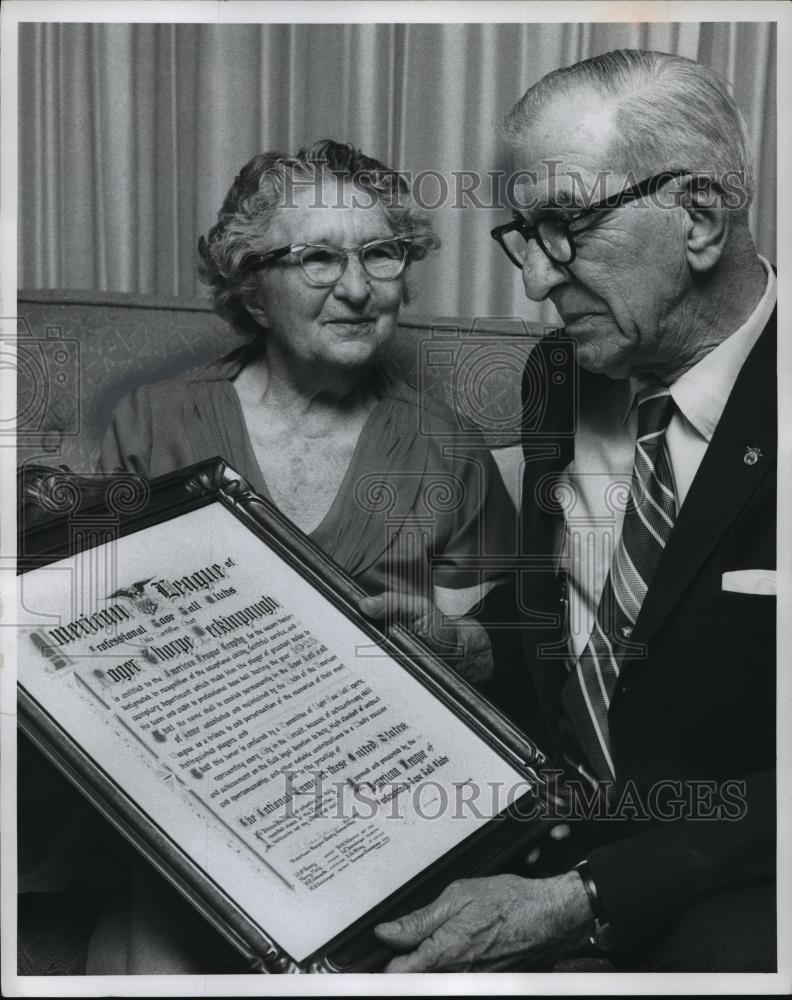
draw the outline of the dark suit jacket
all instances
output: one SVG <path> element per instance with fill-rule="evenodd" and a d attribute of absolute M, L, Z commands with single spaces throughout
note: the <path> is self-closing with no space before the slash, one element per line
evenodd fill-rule
<path fill-rule="evenodd" d="M 588 854 L 591 871 L 618 939 L 626 946 L 639 949 L 659 937 L 695 902 L 721 889 L 775 880 L 775 598 L 722 591 L 724 571 L 776 568 L 776 318 L 774 314 L 743 367 L 682 508 L 635 625 L 632 641 L 645 646 L 645 655 L 625 661 L 608 716 L 618 786 L 629 782 L 649 804 L 659 782 L 682 781 L 682 797 L 695 795 L 695 782 L 745 781 L 745 806 L 728 809 L 732 817 L 744 811 L 741 819 L 690 818 L 706 807 L 707 793 L 687 806 L 684 819 L 595 824 L 597 846 Z M 574 455 L 575 406 L 593 407 L 612 381 L 578 369 L 563 332 L 545 338 L 528 361 L 523 385 L 525 470 L 521 543 L 526 568 L 520 582 L 525 668 L 515 679 L 523 727 L 560 757 L 567 739 L 558 698 L 565 679 L 564 573 L 556 574 L 554 554 L 562 513 L 549 487 Z M 761 449 L 761 457 L 752 465 L 743 461 L 748 447 Z"/>

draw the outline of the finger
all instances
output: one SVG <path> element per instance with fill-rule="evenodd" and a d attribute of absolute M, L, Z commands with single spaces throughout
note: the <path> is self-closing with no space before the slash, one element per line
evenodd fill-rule
<path fill-rule="evenodd" d="M 378 622 L 388 619 L 401 621 L 410 624 L 427 615 L 429 610 L 429 603 L 427 599 L 413 593 L 405 592 L 386 591 L 377 595 L 360 599 L 358 608 L 367 616 Z"/>
<path fill-rule="evenodd" d="M 451 914 L 448 920 L 444 920 L 434 933 L 424 939 L 416 950 L 409 954 L 398 956 L 391 960 L 385 970 L 389 973 L 406 973 L 461 970 L 470 967 L 471 942 L 465 937 L 453 932 L 455 914 Z"/>
<path fill-rule="evenodd" d="M 436 970 L 440 960 L 440 955 L 433 941 L 430 939 L 423 942 L 417 950 L 407 955 L 398 956 L 390 961 L 384 971 L 389 974 L 428 972 Z"/>
<path fill-rule="evenodd" d="M 420 909 L 414 911 L 397 920 L 383 923 L 378 925 L 374 928 L 376 934 L 384 941 L 393 947 L 404 948 L 413 947 L 421 942 L 431 934 L 447 920 L 453 911 L 446 900 L 441 897 L 432 903 Z"/>
<path fill-rule="evenodd" d="M 477 654 L 468 660 L 466 666 L 464 673 L 465 678 L 475 685 L 482 685 L 488 683 L 494 676 L 494 667 L 490 650 Z"/>
<path fill-rule="evenodd" d="M 360 599 L 358 603 L 359 610 L 367 617 L 376 621 L 379 621 L 385 617 L 387 606 L 385 600 L 387 593 L 383 593 L 373 596 L 367 596 Z"/>
<path fill-rule="evenodd" d="M 411 954 L 396 957 L 390 961 L 383 971 L 388 974 L 431 972 L 507 971 L 515 967 L 515 955 L 502 956 L 483 962 L 476 962 L 467 954 L 452 953 L 434 947 L 434 938 L 423 943 L 419 949 Z"/>
<path fill-rule="evenodd" d="M 377 595 L 364 597 L 359 602 L 360 610 L 366 615 L 379 621 L 389 616 L 393 617 L 403 614 L 409 610 L 411 600 L 410 595 L 392 591 L 386 591 Z"/>

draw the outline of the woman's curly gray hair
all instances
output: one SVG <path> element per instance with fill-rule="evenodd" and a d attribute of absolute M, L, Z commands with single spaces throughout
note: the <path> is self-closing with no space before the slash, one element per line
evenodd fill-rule
<path fill-rule="evenodd" d="M 256 155 L 242 168 L 225 198 L 216 223 L 198 245 L 200 277 L 211 290 L 215 311 L 230 323 L 239 334 L 248 337 L 261 336 L 262 328 L 249 313 L 245 303 L 252 301 L 260 286 L 260 274 L 247 266 L 249 259 L 272 249 L 270 233 L 283 206 L 292 202 L 294 191 L 305 187 L 307 180 L 317 186 L 323 176 L 332 176 L 368 194 L 365 205 L 380 204 L 394 235 L 412 237 L 409 260 L 419 259 L 441 244 L 432 229 L 427 213 L 416 204 L 403 177 L 377 160 L 367 156 L 351 145 L 324 139 L 292 156 L 277 151 Z"/>

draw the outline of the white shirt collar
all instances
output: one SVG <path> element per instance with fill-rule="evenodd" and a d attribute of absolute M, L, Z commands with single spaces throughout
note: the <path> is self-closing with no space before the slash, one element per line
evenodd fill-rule
<path fill-rule="evenodd" d="M 670 393 L 679 411 L 692 426 L 709 442 L 719 421 L 742 366 L 768 322 L 775 306 L 777 294 L 775 274 L 767 260 L 758 256 L 767 274 L 767 284 L 763 296 L 745 323 L 723 341 L 696 364 L 681 375 L 670 387 Z M 625 413 L 625 420 L 631 409 L 636 395 L 641 386 L 640 381 L 630 378 L 629 405 Z"/>

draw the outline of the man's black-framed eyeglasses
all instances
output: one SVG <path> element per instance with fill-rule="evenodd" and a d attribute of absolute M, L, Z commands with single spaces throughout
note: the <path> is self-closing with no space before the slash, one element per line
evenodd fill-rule
<path fill-rule="evenodd" d="M 669 180 L 688 174 L 690 170 L 666 170 L 620 191 L 614 193 L 593 204 L 580 209 L 560 208 L 549 209 L 532 225 L 528 223 L 515 211 L 513 221 L 491 229 L 491 235 L 500 245 L 511 262 L 519 269 L 523 268 L 530 240 L 535 240 L 546 256 L 555 264 L 564 265 L 570 264 L 575 260 L 577 251 L 574 237 L 578 231 L 576 227 L 601 212 L 611 210 L 654 193 Z"/>
<path fill-rule="evenodd" d="M 261 269 L 291 254 L 295 257 L 308 281 L 315 286 L 324 287 L 335 284 L 345 273 L 350 255 L 356 255 L 367 276 L 378 280 L 389 281 L 399 278 L 405 269 L 413 239 L 406 236 L 396 236 L 377 239 L 349 249 L 330 244 L 314 244 L 304 243 L 292 244 L 248 259 L 246 265 L 249 270 Z"/>

